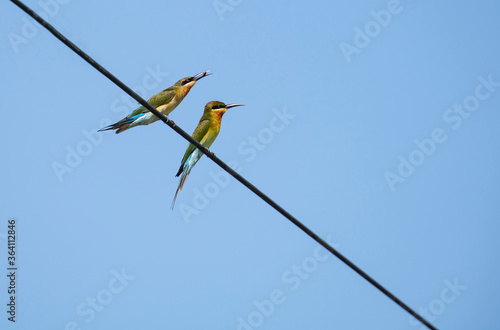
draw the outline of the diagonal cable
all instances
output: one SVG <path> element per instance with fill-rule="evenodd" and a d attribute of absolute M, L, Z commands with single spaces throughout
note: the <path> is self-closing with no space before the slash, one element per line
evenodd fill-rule
<path fill-rule="evenodd" d="M 397 304 L 431 330 L 438 330 L 435 327 L 366 273 L 330 245 L 274 201 L 251 183 L 235 171 L 192 137 L 155 108 L 93 59 L 69 40 L 51 25 L 37 14 L 31 9 L 19 0 L 10 0 L 16 5 L 43 26 L 57 38 L 92 66 L 142 105 L 189 142 L 202 151 L 205 155 L 271 206 L 335 256 Z"/>

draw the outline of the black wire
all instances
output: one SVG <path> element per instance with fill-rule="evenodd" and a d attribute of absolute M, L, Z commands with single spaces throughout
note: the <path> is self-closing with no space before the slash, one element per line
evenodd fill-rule
<path fill-rule="evenodd" d="M 69 40 L 51 25 L 20 1 L 16 0 L 10 0 L 43 26 L 57 38 L 110 80 L 141 104 L 161 120 L 189 142 L 199 149 L 209 158 L 249 189 L 270 205 L 317 242 L 378 289 L 388 297 L 430 329 L 437 330 L 435 327 L 385 288 L 330 245 L 270 198 L 231 168 L 187 133 L 153 107 L 136 93 Z"/>

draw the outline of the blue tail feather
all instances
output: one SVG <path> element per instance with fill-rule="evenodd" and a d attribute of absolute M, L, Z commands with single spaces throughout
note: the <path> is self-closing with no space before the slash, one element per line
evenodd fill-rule
<path fill-rule="evenodd" d="M 131 117 L 127 117 L 113 124 L 107 126 L 98 130 L 99 131 L 114 130 L 119 129 L 125 125 L 130 124 L 140 117 L 144 115 L 143 114 L 139 114 Z"/>

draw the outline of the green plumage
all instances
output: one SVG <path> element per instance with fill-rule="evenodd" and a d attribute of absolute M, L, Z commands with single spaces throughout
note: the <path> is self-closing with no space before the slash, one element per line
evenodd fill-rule
<path fill-rule="evenodd" d="M 210 74 L 208 70 L 191 77 L 186 77 L 179 80 L 172 86 L 158 93 L 146 101 L 164 115 L 167 116 L 179 105 L 189 92 L 191 88 L 195 85 L 198 80 Z M 101 129 L 100 131 L 107 130 L 115 130 L 117 134 L 136 126 L 141 125 L 148 125 L 160 119 L 151 113 L 144 106 L 140 106 L 125 118 L 115 123 Z"/>
<path fill-rule="evenodd" d="M 241 104 L 235 104 L 225 105 L 224 103 L 217 101 L 208 102 L 205 107 L 204 112 L 196 128 L 192 135 L 193 139 L 199 142 L 204 147 L 209 148 L 218 136 L 221 126 L 222 117 L 227 110 L 228 109 L 237 106 L 241 106 Z M 190 143 L 183 157 L 179 170 L 175 176 L 180 176 L 182 173 L 179 184 L 172 203 L 172 209 L 173 209 L 177 195 L 182 189 L 191 170 L 203 154 L 199 151 L 196 151 L 196 147 Z"/>
<path fill-rule="evenodd" d="M 156 94 L 147 100 L 147 102 L 153 106 L 155 108 L 159 107 L 161 105 L 170 103 L 176 94 L 175 89 L 177 84 L 175 85 L 170 87 Z M 128 114 L 127 118 L 132 117 L 138 114 L 143 113 L 150 112 L 143 106 L 141 106 L 135 110 L 129 115 Z"/>
<path fill-rule="evenodd" d="M 220 127 L 222 114 L 215 114 L 212 110 L 213 107 L 218 106 L 224 106 L 224 103 L 216 101 L 213 101 L 208 103 L 205 107 L 203 115 L 200 120 L 192 136 L 195 140 L 199 142 L 208 149 L 213 142 L 220 131 Z M 195 146 L 190 143 L 181 162 L 182 165 L 194 150 Z M 210 145 L 205 142 L 209 142 L 210 139 Z"/>

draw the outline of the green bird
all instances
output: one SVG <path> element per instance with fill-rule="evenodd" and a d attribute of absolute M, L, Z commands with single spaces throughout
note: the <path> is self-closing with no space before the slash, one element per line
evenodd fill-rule
<path fill-rule="evenodd" d="M 198 80 L 211 74 L 208 70 L 191 77 L 186 77 L 179 80 L 172 86 L 158 93 L 146 101 L 158 110 L 158 111 L 167 116 L 180 104 Z M 116 130 L 116 134 L 120 133 L 130 128 L 141 125 L 148 125 L 158 120 L 158 118 L 143 106 L 141 106 L 128 115 L 128 116 L 117 122 L 101 129 L 98 131 L 112 130 Z"/>
<path fill-rule="evenodd" d="M 203 115 L 200 120 L 192 136 L 197 141 L 204 147 L 209 148 L 215 140 L 219 133 L 221 126 L 222 117 L 227 110 L 233 107 L 241 106 L 244 104 L 233 104 L 225 105 L 224 103 L 217 101 L 211 101 L 206 104 Z M 181 176 L 179 184 L 172 203 L 171 208 L 173 209 L 178 194 L 182 189 L 189 174 L 194 166 L 202 156 L 204 154 L 200 150 L 190 143 L 181 162 L 181 165 L 177 174 L 176 177 Z"/>

